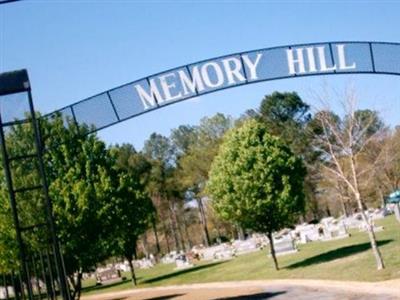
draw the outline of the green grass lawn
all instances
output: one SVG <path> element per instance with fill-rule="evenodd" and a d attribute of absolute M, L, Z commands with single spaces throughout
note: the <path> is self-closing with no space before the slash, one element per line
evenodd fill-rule
<path fill-rule="evenodd" d="M 294 278 L 301 279 L 324 279 L 362 281 L 379 281 L 400 278 L 400 225 L 392 216 L 377 222 L 377 225 L 383 225 L 385 230 L 377 233 L 378 242 L 380 246 L 386 266 L 385 270 L 377 271 L 375 265 L 375 261 L 369 245 L 367 234 L 353 231 L 350 238 L 340 240 L 323 242 L 315 242 L 299 246 L 299 253 L 278 257 L 281 270 L 274 271 L 272 260 L 267 255 L 267 249 L 234 258 L 233 260 L 220 262 L 204 262 L 198 263 L 192 268 L 174 272 L 175 264 L 159 265 L 151 269 L 136 271 L 139 287 L 159 286 L 196 283 L 239 280 L 280 279 Z M 94 287 L 94 281 L 88 279 L 84 284 L 84 293 L 89 294 L 100 292 L 107 292 L 132 288 L 131 281 L 121 282 L 107 286 Z"/>

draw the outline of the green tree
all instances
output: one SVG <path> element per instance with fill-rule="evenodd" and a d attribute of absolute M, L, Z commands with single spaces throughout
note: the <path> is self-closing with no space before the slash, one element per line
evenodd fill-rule
<path fill-rule="evenodd" d="M 113 236 L 115 228 L 114 224 L 115 201 L 112 201 L 119 188 L 115 166 L 115 161 L 106 148 L 105 144 L 94 135 L 87 135 L 88 128 L 84 126 L 77 128 L 71 120 L 62 120 L 60 116 L 50 120 L 41 119 L 41 128 L 46 148 L 44 158 L 49 185 L 49 191 L 52 201 L 58 236 L 62 246 L 67 274 L 73 287 L 71 298 L 80 298 L 82 273 L 91 270 L 98 263 L 103 261 L 109 257 L 116 243 Z M 45 211 L 43 198 L 38 190 L 19 195 L 18 201 L 21 226 L 27 226 L 45 222 Z M 23 125 L 13 126 L 6 136 L 8 149 L 12 156 L 26 154 L 27 150 L 34 149 L 31 128 Z M 34 160 L 24 160 L 14 168 L 14 180 L 15 188 L 34 186 L 39 184 L 40 180 Z M 12 228 L 13 224 L 10 220 L 10 211 L 4 185 L 2 180 L 1 214 L 5 216 L 1 219 L 0 229 L 2 236 L 0 243 L 13 239 L 14 233 Z M 47 234 L 45 229 L 35 230 L 31 235 L 26 235 L 24 240 L 28 252 L 43 251 L 47 246 Z M 9 249 L 13 253 L 18 253 L 12 248 L 13 243 L 5 244 L 5 249 Z M 14 257 L 10 261 L 17 261 Z"/>
<path fill-rule="evenodd" d="M 115 247 L 116 240 L 114 239 L 116 214 L 116 195 L 119 189 L 118 175 L 115 170 L 115 159 L 111 156 L 104 143 L 93 134 L 87 135 L 87 127 L 75 127 L 71 121 L 67 129 L 60 117 L 53 121 L 48 123 L 42 123 L 46 147 L 45 160 L 47 164 L 47 173 L 50 185 L 49 189 L 51 198 L 53 202 L 54 213 L 59 236 L 64 252 L 64 257 L 67 273 L 74 288 L 73 297 L 80 298 L 82 273 L 90 271 L 98 263 L 103 261 L 109 257 Z"/>
<path fill-rule="evenodd" d="M 228 132 L 222 144 L 219 152 L 212 165 L 207 188 L 212 196 L 213 205 L 216 211 L 223 219 L 240 224 L 242 227 L 267 234 L 270 242 L 270 246 L 275 268 L 279 270 L 274 248 L 272 233 L 286 226 L 292 225 L 296 218 L 304 209 L 303 181 L 306 172 L 301 159 L 297 158 L 279 139 L 272 136 L 268 133 L 268 128 L 263 124 L 254 120 L 247 120 L 243 125 Z"/>
<path fill-rule="evenodd" d="M 10 273 L 20 266 L 19 248 L 16 239 L 16 235 L 8 191 L 3 170 L 2 171 L 3 163 L 1 161 L 0 185 L 0 268 L 3 273 Z M 32 225 L 46 222 L 46 218 L 43 198 L 40 191 L 35 190 L 25 193 L 18 193 L 16 198 L 20 227 L 27 227 Z M 7 149 L 10 157 L 26 154 L 26 149 L 30 149 L 34 148 L 33 132 L 30 126 L 17 125 L 10 127 L 5 136 Z M 40 180 L 37 167 L 33 160 L 23 160 L 20 164 L 12 163 L 12 170 L 13 186 L 14 190 L 29 187 L 40 185 Z M 23 238 L 25 245 L 25 252 L 39 251 L 40 242 L 49 237 L 40 232 L 33 239 L 32 234 L 25 234 Z"/>
<path fill-rule="evenodd" d="M 116 197 L 116 204 L 117 210 L 115 223 L 116 225 L 115 236 L 118 240 L 118 247 L 116 247 L 115 254 L 121 255 L 129 262 L 133 283 L 135 286 L 137 282 L 132 261 L 137 255 L 136 251 L 138 239 L 150 226 L 154 217 L 155 209 L 151 200 L 146 190 L 146 186 L 149 181 L 149 174 L 151 170 L 151 164 L 141 153 L 137 152 L 132 145 L 128 144 L 122 144 L 124 145 L 112 147 L 111 151 L 117 162 L 116 167 L 119 174 L 119 188 Z"/>
<path fill-rule="evenodd" d="M 153 132 L 145 143 L 143 150 L 144 154 L 151 163 L 152 166 L 149 179 L 149 183 L 147 187 L 149 193 L 157 210 L 158 219 L 160 222 L 161 228 L 165 238 L 167 252 L 171 252 L 170 241 L 170 236 L 171 232 L 174 241 L 176 250 L 179 250 L 179 240 L 177 232 L 173 222 L 175 211 L 170 209 L 171 205 L 171 200 L 169 197 L 169 189 L 168 182 L 173 175 L 175 167 L 175 149 L 169 138 Z M 154 226 L 154 232 L 157 237 L 157 226 Z"/>
<path fill-rule="evenodd" d="M 305 219 L 319 219 L 322 215 L 321 203 L 317 197 L 317 186 L 320 175 L 320 171 L 317 167 L 316 163 L 320 158 L 320 153 L 311 147 L 313 136 L 309 131 L 309 125 L 312 120 L 312 116 L 310 110 L 310 106 L 302 100 L 300 96 L 295 92 L 274 92 L 264 97 L 256 114 L 253 110 L 246 113 L 247 116 L 252 116 L 265 123 L 269 130 L 269 133 L 280 138 L 293 152 L 296 155 L 302 157 L 307 169 L 307 175 L 305 181 L 306 208 L 304 216 Z"/>
<path fill-rule="evenodd" d="M 259 108 L 259 119 L 268 126 L 270 133 L 278 137 L 290 147 L 292 151 L 298 155 L 305 155 L 307 146 L 306 132 L 303 130 L 311 119 L 310 107 L 300 97 L 296 92 L 287 92 L 283 93 L 275 92 L 270 95 L 265 96 L 262 101 Z"/>
<path fill-rule="evenodd" d="M 187 149 L 186 153 L 178 160 L 180 179 L 181 184 L 185 187 L 192 199 L 196 200 L 199 211 L 199 215 L 202 228 L 204 245 L 210 245 L 210 237 L 207 224 L 206 210 L 203 199 L 206 195 L 204 191 L 212 161 L 217 153 L 225 132 L 233 126 L 233 121 L 231 117 L 219 113 L 211 117 L 206 117 L 201 120 L 199 125 L 195 129 L 195 138 L 192 138 L 192 142 Z"/>
<path fill-rule="evenodd" d="M 196 131 L 196 127 L 188 125 L 180 125 L 178 128 L 172 129 L 171 133 L 170 138 L 172 142 L 175 147 L 178 156 L 181 155 L 185 154 L 192 145 L 196 142 L 197 136 Z"/>

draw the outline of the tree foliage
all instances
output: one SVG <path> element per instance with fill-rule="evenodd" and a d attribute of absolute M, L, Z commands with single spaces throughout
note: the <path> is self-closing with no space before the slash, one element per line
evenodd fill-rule
<path fill-rule="evenodd" d="M 144 157 L 137 153 L 131 145 L 124 144 L 121 147 L 117 146 L 112 149 L 113 156 L 119 159 L 119 164 L 117 164 L 117 169 L 119 173 L 118 180 L 118 189 L 114 195 L 114 199 L 116 211 L 114 223 L 115 227 L 113 239 L 117 240 L 117 244 L 113 251 L 114 255 L 121 256 L 127 259 L 130 265 L 133 283 L 136 285 L 136 278 L 132 262 L 133 258 L 137 256 L 137 243 L 140 237 L 150 226 L 154 212 L 154 206 L 145 188 L 146 181 L 142 179 L 148 170 L 147 162 L 140 160 Z"/>
<path fill-rule="evenodd" d="M 248 120 L 240 127 L 229 132 L 224 140 L 219 152 L 212 165 L 210 172 L 210 177 L 207 188 L 212 196 L 214 209 L 224 219 L 239 223 L 243 227 L 259 232 L 267 233 L 271 238 L 272 232 L 293 224 L 298 216 L 304 209 L 303 181 L 306 172 L 301 159 L 297 158 L 279 139 L 270 135 L 266 126 L 254 120 Z M 274 257 L 273 242 L 270 238 L 272 256 Z"/>

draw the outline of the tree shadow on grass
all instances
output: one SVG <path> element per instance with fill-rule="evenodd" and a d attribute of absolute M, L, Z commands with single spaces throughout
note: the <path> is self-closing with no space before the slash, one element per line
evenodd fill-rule
<path fill-rule="evenodd" d="M 119 286 L 127 283 L 132 281 L 130 279 L 126 279 L 120 281 L 108 284 L 100 285 L 94 285 L 83 288 L 82 289 L 82 293 L 85 293 L 96 290 L 96 291 L 113 287 Z M 132 283 L 132 288 L 134 288 L 133 284 Z"/>
<path fill-rule="evenodd" d="M 326 252 L 306 259 L 302 261 L 292 264 L 286 267 L 286 269 L 292 269 L 304 267 L 311 265 L 323 263 L 353 255 L 370 249 L 371 247 L 370 242 L 361 244 L 343 247 Z M 389 243 L 393 241 L 391 238 L 387 240 L 377 241 L 378 247 Z"/>
<path fill-rule="evenodd" d="M 166 300 L 173 299 L 177 297 L 179 297 L 184 295 L 186 295 L 181 293 L 179 294 L 171 294 L 157 297 L 147 298 L 143 300 Z"/>
<path fill-rule="evenodd" d="M 266 292 L 253 294 L 238 296 L 228 297 L 220 298 L 215 299 L 217 300 L 260 300 L 269 299 L 286 293 L 286 291 L 279 291 L 275 292 Z"/>
<path fill-rule="evenodd" d="M 148 279 L 141 282 L 142 283 L 152 283 L 160 281 L 178 276 L 189 273 L 212 267 L 225 263 L 227 261 L 223 261 L 221 262 L 217 262 L 204 265 L 196 266 L 191 268 L 183 269 L 184 270 L 177 271 L 163 275 Z"/>

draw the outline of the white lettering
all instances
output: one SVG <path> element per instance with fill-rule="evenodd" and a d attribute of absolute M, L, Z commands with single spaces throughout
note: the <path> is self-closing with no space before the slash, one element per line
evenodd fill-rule
<path fill-rule="evenodd" d="M 170 73 L 163 75 L 159 76 L 161 86 L 163 90 L 165 98 L 164 101 L 169 101 L 177 99 L 181 97 L 182 96 L 181 92 L 178 92 L 175 96 L 171 95 L 171 88 L 175 88 L 176 86 L 177 85 L 173 82 L 168 82 L 168 79 L 175 79 L 176 74 L 174 73 Z"/>
<path fill-rule="evenodd" d="M 230 58 L 229 58 L 222 60 L 222 62 L 224 66 L 228 81 L 229 84 L 235 84 L 236 82 L 234 78 L 235 77 L 240 82 L 241 82 L 245 81 L 245 77 L 240 72 L 242 67 L 241 64 L 240 60 L 234 57 Z"/>
<path fill-rule="evenodd" d="M 195 66 L 191 71 L 191 76 L 192 78 L 189 77 L 184 70 L 179 70 L 178 73 L 182 83 L 183 88 L 183 92 L 185 96 L 191 93 L 195 93 L 197 88 L 198 93 L 205 89 L 204 85 L 201 78 L 199 70 L 197 66 Z"/>
<path fill-rule="evenodd" d="M 293 51 L 293 49 L 288 49 L 286 50 L 288 63 L 289 70 L 289 74 L 294 75 L 292 74 L 300 73 L 304 73 L 306 72 L 304 62 L 303 52 L 303 48 L 297 48 L 296 50 L 297 58 L 295 59 Z M 299 71 L 297 73 L 296 70 L 296 63 Z"/>
<path fill-rule="evenodd" d="M 355 69 L 356 67 L 356 63 L 354 62 L 350 65 L 346 65 L 345 51 L 344 47 L 346 46 L 343 44 L 338 44 L 340 45 L 336 45 L 338 55 L 339 65 L 339 69 L 344 70 Z"/>
<path fill-rule="evenodd" d="M 224 76 L 220 66 L 215 62 L 208 62 L 201 67 L 201 72 L 204 82 L 208 87 L 215 88 L 220 86 L 223 85 L 224 81 Z M 211 77 L 210 79 L 208 68 L 213 68 L 215 72 L 216 76 L 216 82 L 212 82 Z"/>
<path fill-rule="evenodd" d="M 159 91 L 154 81 L 154 79 L 150 79 L 150 94 L 146 92 L 140 84 L 138 84 L 134 86 L 136 90 L 137 91 L 145 109 L 148 109 L 156 105 L 156 98 L 160 104 L 163 100 Z"/>
<path fill-rule="evenodd" d="M 330 67 L 327 66 L 325 54 L 325 46 L 320 46 L 315 48 L 317 48 L 317 49 L 320 65 L 320 71 L 323 72 L 332 71 L 336 70 L 336 65 L 334 65 Z"/>
<path fill-rule="evenodd" d="M 309 72 L 315 72 L 317 71 L 315 59 L 314 54 L 314 47 L 307 47 L 306 49 L 308 61 L 309 68 Z"/>
<path fill-rule="evenodd" d="M 258 53 L 254 62 L 252 62 L 248 55 L 242 55 L 242 58 L 244 63 L 248 68 L 250 72 L 250 78 L 247 79 L 254 80 L 258 79 L 257 72 L 257 70 L 256 69 L 263 54 L 262 53 Z"/>

